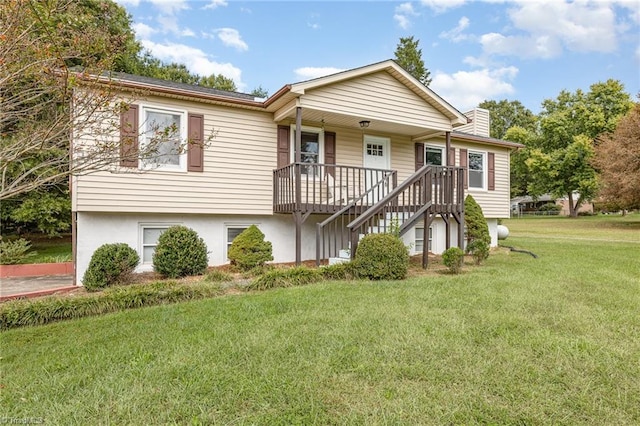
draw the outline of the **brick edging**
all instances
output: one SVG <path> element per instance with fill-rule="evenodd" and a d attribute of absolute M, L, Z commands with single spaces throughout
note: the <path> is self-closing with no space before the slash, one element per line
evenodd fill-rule
<path fill-rule="evenodd" d="M 44 263 L 32 264 L 10 265 L 0 265 L 0 278 L 19 277 L 32 277 L 52 275 L 69 275 L 74 273 L 74 266 L 73 262 L 62 262 L 60 263 Z"/>

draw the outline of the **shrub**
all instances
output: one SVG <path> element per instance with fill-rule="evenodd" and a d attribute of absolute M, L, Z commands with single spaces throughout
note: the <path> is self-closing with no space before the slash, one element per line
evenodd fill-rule
<path fill-rule="evenodd" d="M 407 274 L 409 263 L 409 256 L 408 251 L 400 238 L 391 234 L 368 234 L 362 238 L 358 246 L 354 262 L 355 273 L 360 277 L 374 280 L 393 279 L 404 279 Z"/>
<path fill-rule="evenodd" d="M 331 265 L 324 266 L 320 268 L 320 272 L 323 278 L 330 280 L 337 280 L 354 279 L 357 277 L 355 269 L 355 264 L 352 262 L 344 262 Z"/>
<path fill-rule="evenodd" d="M 478 240 L 484 241 L 488 247 L 491 245 L 491 240 L 487 223 L 481 208 L 471 195 L 467 195 L 464 202 L 465 216 L 465 220 L 467 231 L 467 249 L 469 252 L 469 246 L 473 241 Z"/>
<path fill-rule="evenodd" d="M 247 286 L 247 290 L 265 290 L 275 288 L 298 286 L 305 285 L 320 281 L 322 279 L 322 275 L 319 270 L 301 266 L 284 269 L 273 269 L 258 277 Z"/>
<path fill-rule="evenodd" d="M 202 275 L 206 270 L 208 264 L 207 251 L 207 247 L 202 238 L 193 230 L 184 226 L 172 226 L 162 233 L 158 239 L 156 249 L 153 255 L 153 266 L 155 271 L 166 277 L 175 278 L 190 275 Z"/>
<path fill-rule="evenodd" d="M 489 257 L 489 245 L 485 241 L 481 240 L 473 240 L 467 247 L 467 252 L 472 255 L 477 265 L 481 264 L 485 260 Z"/>
<path fill-rule="evenodd" d="M 9 241 L 4 240 L 0 236 L 0 264 L 5 265 L 17 264 L 30 257 L 34 256 L 36 252 L 29 253 L 31 243 L 23 238 Z"/>
<path fill-rule="evenodd" d="M 456 247 L 451 247 L 444 251 L 442 255 L 443 263 L 449 268 L 450 272 L 455 274 L 459 273 L 462 267 L 464 259 L 464 252 L 460 248 Z"/>
<path fill-rule="evenodd" d="M 255 225 L 251 225 L 236 237 L 229 248 L 228 257 L 232 264 L 244 271 L 248 271 L 254 268 L 262 266 L 268 261 L 273 260 L 272 251 L 272 246 L 271 242 L 265 241 L 265 236 Z"/>
<path fill-rule="evenodd" d="M 557 204 L 553 203 L 550 202 L 539 207 L 537 211 L 546 212 L 558 212 L 562 210 L 562 206 Z"/>
<path fill-rule="evenodd" d="M 204 280 L 204 281 L 209 282 L 224 282 L 233 281 L 233 276 L 228 273 L 218 270 L 212 270 L 205 275 Z"/>
<path fill-rule="evenodd" d="M 146 284 L 134 284 L 129 286 L 108 288 L 101 293 L 89 295 L 79 295 L 72 297 L 49 297 L 34 299 L 10 301 L 0 304 L 0 331 L 25 326 L 41 325 L 60 320 L 80 318 L 128 309 L 212 297 L 222 294 L 219 284 L 198 283 L 184 284 L 168 281 Z"/>
<path fill-rule="evenodd" d="M 88 291 L 95 291 L 114 284 L 124 283 L 128 281 L 133 271 L 139 262 L 139 257 L 136 251 L 124 243 L 116 243 L 112 244 L 105 244 L 99 247 L 92 255 L 88 268 L 85 273 L 83 279 L 83 284 Z"/>

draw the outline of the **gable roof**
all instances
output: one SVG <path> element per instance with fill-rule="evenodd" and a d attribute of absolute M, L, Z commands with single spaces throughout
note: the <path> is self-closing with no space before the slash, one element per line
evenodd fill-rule
<path fill-rule="evenodd" d="M 454 126 L 468 124 L 468 118 L 462 113 L 426 86 L 421 83 L 393 60 L 387 60 L 376 63 L 301 82 L 286 85 L 265 101 L 265 105 L 269 111 L 274 111 L 286 103 L 310 90 L 319 88 L 383 71 L 388 73 L 407 87 L 422 99 L 438 110 L 451 121 Z"/>

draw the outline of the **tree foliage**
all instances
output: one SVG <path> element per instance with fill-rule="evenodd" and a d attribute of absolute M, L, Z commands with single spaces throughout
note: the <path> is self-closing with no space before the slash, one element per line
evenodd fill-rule
<path fill-rule="evenodd" d="M 579 89 L 573 93 L 563 90 L 556 99 L 546 99 L 542 105 L 543 109 L 540 115 L 540 137 L 526 162 L 530 172 L 528 190 L 529 194 L 534 196 L 549 193 L 557 197 L 564 196 L 569 200 L 570 215 L 576 218 L 578 209 L 583 202 L 594 198 L 597 191 L 597 174 L 592 164 L 594 153 L 594 143 L 599 136 L 613 131 L 621 117 L 634 105 L 621 83 L 615 80 L 592 84 L 587 94 Z"/>
<path fill-rule="evenodd" d="M 525 161 L 530 157 L 530 150 L 536 146 L 539 138 L 538 134 L 534 132 L 518 126 L 513 126 L 508 129 L 502 139 L 523 144 L 525 147 L 512 152 L 510 158 L 510 167 L 511 198 L 528 194 L 528 185 L 531 180 L 530 172 Z"/>
<path fill-rule="evenodd" d="M 596 148 L 595 164 L 600 172 L 601 182 L 600 195 L 604 201 L 621 209 L 635 209 L 640 208 L 640 104 L 635 104 L 634 108 L 625 116 L 621 120 L 613 133 L 603 136 Z"/>
<path fill-rule="evenodd" d="M 509 129 L 516 126 L 531 132 L 535 132 L 537 125 L 537 118 L 533 112 L 527 108 L 518 101 L 511 101 L 504 99 L 499 101 L 490 100 L 486 100 L 479 104 L 480 108 L 489 110 L 491 123 L 490 130 L 490 136 L 499 139 L 503 139 Z"/>
<path fill-rule="evenodd" d="M 427 87 L 431 83 L 430 72 L 425 66 L 422 56 L 422 49 L 419 48 L 419 40 L 415 39 L 413 35 L 409 37 L 401 37 L 395 51 L 396 62 L 414 77 Z"/>

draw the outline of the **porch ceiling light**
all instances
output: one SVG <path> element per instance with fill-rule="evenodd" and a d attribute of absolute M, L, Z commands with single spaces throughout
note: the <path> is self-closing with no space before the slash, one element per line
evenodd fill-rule
<path fill-rule="evenodd" d="M 364 128 L 368 128 L 370 124 L 370 121 L 368 120 L 363 120 L 359 122 L 360 127 L 364 129 Z"/>

